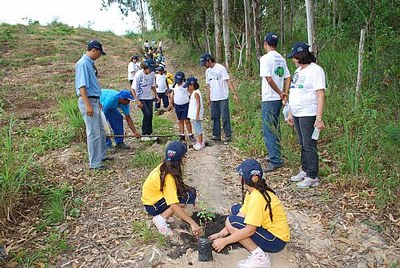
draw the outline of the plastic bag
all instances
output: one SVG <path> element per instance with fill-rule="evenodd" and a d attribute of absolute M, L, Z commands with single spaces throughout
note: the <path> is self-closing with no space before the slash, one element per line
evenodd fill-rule
<path fill-rule="evenodd" d="M 288 119 L 290 108 L 289 103 L 287 103 L 284 107 L 282 111 L 282 112 L 284 116 L 284 120 L 287 121 Z"/>
<path fill-rule="evenodd" d="M 112 135 L 111 134 L 111 132 L 109 124 L 107 120 L 103 111 L 101 111 L 101 113 L 102 121 L 106 136 Z"/>

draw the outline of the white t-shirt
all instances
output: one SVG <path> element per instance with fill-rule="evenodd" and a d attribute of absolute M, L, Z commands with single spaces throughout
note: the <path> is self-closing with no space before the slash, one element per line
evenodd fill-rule
<path fill-rule="evenodd" d="M 266 77 L 271 77 L 280 90 L 283 91 L 284 79 L 290 77 L 290 75 L 285 59 L 276 51 L 271 51 L 264 55 L 260 59 L 260 76 L 262 79 L 262 101 L 272 101 L 281 99 L 279 95 L 272 88 L 267 81 Z"/>
<path fill-rule="evenodd" d="M 166 75 L 164 74 L 156 74 L 156 76 L 155 77 L 157 86 L 156 91 L 159 93 L 165 93 L 168 87 L 166 79 Z"/>
<path fill-rule="evenodd" d="M 135 63 L 131 61 L 130 63 L 129 61 L 128 68 L 128 80 L 133 80 L 134 76 L 135 73 L 140 69 L 139 65 L 136 64 L 138 63 Z"/>
<path fill-rule="evenodd" d="M 183 105 L 189 103 L 189 94 L 187 88 L 183 88 L 183 82 L 182 85 L 175 85 L 174 89 L 173 90 L 174 94 L 174 98 L 173 100 L 174 104 L 181 105 Z"/>
<path fill-rule="evenodd" d="M 134 80 L 131 87 L 136 93 L 139 100 L 152 100 L 154 97 L 153 92 L 151 88 L 153 86 L 155 86 L 155 73 L 153 72 L 147 75 L 142 71 L 144 70 L 139 70 L 139 71 L 135 73 Z"/>
<path fill-rule="evenodd" d="M 162 47 L 163 46 L 162 41 L 159 41 L 158 46 L 158 47 Z"/>
<path fill-rule="evenodd" d="M 205 71 L 206 77 L 206 82 L 210 87 L 210 100 L 213 101 L 226 100 L 229 96 L 229 91 L 228 84 L 226 80 L 230 79 L 229 75 L 227 72 L 226 68 L 222 65 L 218 63 L 217 63 L 211 68 L 212 67 L 207 68 L 206 73 Z"/>
<path fill-rule="evenodd" d="M 299 117 L 310 116 L 317 116 L 317 90 L 326 89 L 325 77 L 325 73 L 323 69 L 318 65 L 314 63 L 310 63 L 305 69 L 297 68 L 292 78 L 291 83 L 289 99 L 290 106 L 290 110 L 293 116 Z"/>
<path fill-rule="evenodd" d="M 197 108 L 197 102 L 195 96 L 195 94 L 198 94 L 200 98 L 200 103 L 199 120 L 203 120 L 204 109 L 203 104 L 202 96 L 200 90 L 196 89 L 198 90 L 193 91 L 193 92 L 190 97 L 189 107 L 188 114 L 188 118 L 194 120 L 196 120 Z"/>

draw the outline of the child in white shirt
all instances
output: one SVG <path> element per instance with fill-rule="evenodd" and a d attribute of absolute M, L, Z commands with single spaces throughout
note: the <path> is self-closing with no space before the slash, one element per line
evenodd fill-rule
<path fill-rule="evenodd" d="M 191 121 L 194 129 L 197 136 L 197 143 L 192 147 L 197 151 L 203 149 L 205 145 L 203 137 L 203 130 L 202 123 L 204 111 L 202 96 L 199 87 L 198 81 L 196 77 L 189 77 L 184 85 L 184 88 L 187 88 L 190 95 L 189 108 L 188 113 L 188 117 Z"/>

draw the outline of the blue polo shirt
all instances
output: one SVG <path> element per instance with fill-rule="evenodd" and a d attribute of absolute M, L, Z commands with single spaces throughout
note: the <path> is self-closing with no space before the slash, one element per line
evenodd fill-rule
<path fill-rule="evenodd" d="M 88 56 L 85 53 L 76 64 L 75 83 L 77 96 L 80 96 L 80 88 L 84 86 L 86 87 L 87 96 L 100 97 L 101 93 L 100 87 L 94 70 L 94 61 Z"/>
<path fill-rule="evenodd" d="M 101 102 L 103 112 L 105 113 L 110 109 L 114 109 L 119 108 L 123 111 L 124 115 L 129 116 L 130 114 L 130 109 L 129 104 L 125 105 L 121 104 L 118 103 L 118 96 L 119 92 L 117 90 L 109 89 L 101 89 L 100 104 Z"/>

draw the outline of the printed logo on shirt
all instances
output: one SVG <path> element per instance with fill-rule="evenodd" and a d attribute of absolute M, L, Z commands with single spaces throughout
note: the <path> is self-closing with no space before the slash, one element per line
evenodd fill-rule
<path fill-rule="evenodd" d="M 284 73 L 284 68 L 282 66 L 278 66 L 275 70 L 274 73 L 279 77 L 283 77 Z"/>

